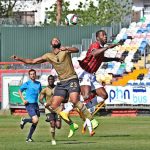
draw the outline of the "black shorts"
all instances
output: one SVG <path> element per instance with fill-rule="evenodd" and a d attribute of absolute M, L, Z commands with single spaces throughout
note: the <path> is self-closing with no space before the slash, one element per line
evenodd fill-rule
<path fill-rule="evenodd" d="M 53 112 L 46 115 L 47 116 L 49 121 L 61 121 L 61 120 L 60 116 L 56 113 Z"/>
<path fill-rule="evenodd" d="M 64 98 L 65 99 L 67 99 L 68 95 L 69 94 L 73 92 L 81 93 L 80 92 L 80 88 L 79 81 L 76 77 L 75 79 L 71 79 L 67 81 L 62 81 L 58 83 L 57 84 L 54 91 L 54 96 L 60 96 Z"/>

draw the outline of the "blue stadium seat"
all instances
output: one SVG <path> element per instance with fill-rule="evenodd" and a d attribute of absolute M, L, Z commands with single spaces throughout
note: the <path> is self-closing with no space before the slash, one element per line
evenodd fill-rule
<path fill-rule="evenodd" d="M 146 82 L 146 86 L 150 86 L 150 82 Z"/>

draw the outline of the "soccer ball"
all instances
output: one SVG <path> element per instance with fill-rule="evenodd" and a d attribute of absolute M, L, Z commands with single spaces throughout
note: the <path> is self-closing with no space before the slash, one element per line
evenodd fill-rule
<path fill-rule="evenodd" d="M 66 26 L 67 25 L 76 25 L 78 21 L 78 16 L 74 14 L 68 14 L 65 19 Z"/>

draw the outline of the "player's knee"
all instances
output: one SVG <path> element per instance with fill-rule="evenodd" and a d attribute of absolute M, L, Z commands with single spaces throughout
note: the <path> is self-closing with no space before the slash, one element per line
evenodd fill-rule
<path fill-rule="evenodd" d="M 34 124 L 38 124 L 38 119 L 33 119 L 32 122 Z"/>
<path fill-rule="evenodd" d="M 51 128 L 54 128 L 55 126 L 55 122 L 54 121 L 50 121 Z"/>
<path fill-rule="evenodd" d="M 61 120 L 58 116 L 58 120 L 55 122 L 55 126 L 57 129 L 61 129 Z"/>
<path fill-rule="evenodd" d="M 61 125 L 56 125 L 57 130 L 58 129 L 61 129 Z"/>
<path fill-rule="evenodd" d="M 32 123 L 37 124 L 38 124 L 39 119 L 37 118 L 39 117 L 33 117 L 32 119 Z"/>

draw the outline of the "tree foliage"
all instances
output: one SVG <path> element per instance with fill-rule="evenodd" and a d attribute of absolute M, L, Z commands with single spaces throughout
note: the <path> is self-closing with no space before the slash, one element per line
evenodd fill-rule
<path fill-rule="evenodd" d="M 14 16 L 13 15 L 13 9 L 17 1 L 18 0 L 0 0 L 0 17 L 2 18 L 6 18 Z"/>
<path fill-rule="evenodd" d="M 130 0 L 123 0 L 119 2 L 119 0 L 97 0 L 98 5 L 96 6 L 95 6 L 93 1 L 91 0 L 86 0 L 86 2 L 84 5 L 81 0 L 80 4 L 79 2 L 78 8 L 73 10 L 69 10 L 68 7 L 71 5 L 69 4 L 71 3 L 62 1 L 62 12 L 61 25 L 64 25 L 65 23 L 65 18 L 67 14 L 72 13 L 77 14 L 79 17 L 78 25 L 89 25 L 93 24 L 98 25 L 110 25 L 110 23 L 115 22 L 119 22 L 123 21 L 124 17 L 130 14 L 131 14 L 132 1 Z M 47 8 L 46 14 L 48 19 L 49 20 L 45 22 L 48 24 L 56 24 L 56 18 L 57 12 L 56 14 L 57 8 L 57 4 L 53 4 L 50 8 Z"/>

